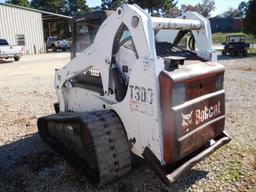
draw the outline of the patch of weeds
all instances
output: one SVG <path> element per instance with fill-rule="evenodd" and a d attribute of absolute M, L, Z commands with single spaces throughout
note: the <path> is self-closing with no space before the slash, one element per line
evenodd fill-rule
<path fill-rule="evenodd" d="M 254 147 L 252 147 L 248 149 L 248 157 L 247 155 L 244 159 L 249 166 L 250 164 L 255 171 L 256 171 L 256 148 Z"/>
<path fill-rule="evenodd" d="M 249 188 L 253 186 L 254 184 L 256 169 L 256 159 L 255 161 L 256 155 L 256 149 L 252 146 L 244 145 L 243 143 L 235 142 L 231 144 L 233 145 L 228 145 L 226 149 L 227 151 L 228 152 L 221 154 L 224 156 L 224 160 L 219 162 L 221 162 L 219 168 L 220 173 L 217 177 L 217 180 L 223 183 L 230 184 L 239 184 L 240 187 L 244 187 Z"/>
<path fill-rule="evenodd" d="M 220 175 L 219 180 L 222 181 L 230 183 L 234 182 L 240 179 L 241 178 L 247 177 L 249 176 L 247 171 L 246 170 L 246 169 L 242 163 L 238 161 L 232 160 L 231 160 L 227 162 L 226 163 L 223 167 L 224 170 L 223 171 L 222 175 Z"/>

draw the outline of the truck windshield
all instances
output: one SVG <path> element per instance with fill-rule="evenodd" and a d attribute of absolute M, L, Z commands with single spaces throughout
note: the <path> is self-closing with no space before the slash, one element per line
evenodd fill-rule
<path fill-rule="evenodd" d="M 59 40 L 55 37 L 51 37 L 50 36 L 49 41 L 56 41 Z"/>
<path fill-rule="evenodd" d="M 0 39 L 0 45 L 9 45 L 9 42 L 8 44 L 7 40 L 3 39 Z"/>
<path fill-rule="evenodd" d="M 227 41 L 233 43 L 238 43 L 245 42 L 245 36 L 230 36 L 230 38 L 229 36 Z"/>

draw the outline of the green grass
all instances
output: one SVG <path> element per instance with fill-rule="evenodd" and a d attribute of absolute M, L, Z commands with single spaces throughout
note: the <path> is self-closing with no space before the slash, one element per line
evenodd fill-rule
<path fill-rule="evenodd" d="M 248 51 L 248 53 L 252 54 L 256 54 L 256 48 L 250 48 Z"/>
<path fill-rule="evenodd" d="M 255 178 L 256 161 L 254 158 L 256 154 L 256 150 L 254 145 L 249 145 L 241 143 L 236 140 L 232 140 L 231 143 L 220 149 L 215 153 L 215 162 L 218 162 L 216 167 L 212 168 L 212 172 L 215 172 L 215 180 L 217 184 L 219 183 L 224 188 L 231 186 L 236 186 L 236 191 L 243 191 L 249 187 L 247 191 L 252 191 L 255 181 L 256 176 Z M 214 187 L 210 190 L 205 191 L 217 191 Z"/>
<path fill-rule="evenodd" d="M 255 43 L 256 45 L 256 37 L 255 37 L 251 35 L 246 34 L 241 32 L 236 32 L 238 33 L 213 33 L 212 35 L 213 43 L 221 43 L 225 42 L 227 36 L 232 35 L 245 35 L 247 40 L 245 41 L 248 43 Z"/>

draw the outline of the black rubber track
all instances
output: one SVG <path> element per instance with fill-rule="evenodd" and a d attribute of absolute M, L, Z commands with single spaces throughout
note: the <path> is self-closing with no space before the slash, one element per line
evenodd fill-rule
<path fill-rule="evenodd" d="M 41 138 L 54 149 L 64 155 L 67 159 L 80 168 L 81 168 L 91 182 L 99 186 L 113 181 L 128 173 L 131 169 L 131 155 L 127 139 L 124 128 L 119 118 L 115 112 L 107 110 L 101 110 L 99 111 L 84 113 L 60 113 L 44 117 L 38 118 L 38 128 Z"/>

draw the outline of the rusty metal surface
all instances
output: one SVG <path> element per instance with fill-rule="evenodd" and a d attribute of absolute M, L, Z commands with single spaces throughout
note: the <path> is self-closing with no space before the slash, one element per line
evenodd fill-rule
<path fill-rule="evenodd" d="M 213 70 L 209 69 L 207 71 L 199 72 L 191 76 L 189 75 L 181 80 L 180 78 L 172 78 L 172 74 L 165 71 L 160 73 L 160 91 L 163 128 L 164 159 L 166 163 L 173 163 L 187 156 L 223 132 L 225 123 L 225 94 L 223 88 L 223 81 L 224 69 L 215 71 L 218 67 L 213 68 Z"/>
<path fill-rule="evenodd" d="M 147 147 L 146 147 L 142 155 L 143 155 L 143 156 L 147 163 L 148 163 L 158 176 L 161 181 L 166 185 L 170 185 L 170 182 L 168 178 L 166 177 L 167 173 L 161 166 L 160 162 L 151 150 Z"/>
<path fill-rule="evenodd" d="M 183 164 L 171 173 L 166 176 L 170 182 L 174 182 L 185 172 L 189 170 L 196 164 L 212 153 L 217 150 L 221 147 L 226 144 L 231 140 L 228 135 L 224 132 L 215 140 L 215 143 L 210 146 L 206 149 L 201 152 L 195 156 L 188 160 Z"/>
<path fill-rule="evenodd" d="M 223 81 L 224 73 L 216 73 L 218 74 L 214 74 L 207 76 L 198 78 L 197 80 L 193 79 L 185 82 L 186 96 L 186 101 L 193 99 L 200 96 L 218 91 L 218 90 L 223 89 L 223 86 L 219 87 L 216 86 L 216 82 L 220 81 L 222 80 L 221 84 L 223 84 Z"/>
<path fill-rule="evenodd" d="M 146 147 L 143 153 L 143 156 L 147 163 L 148 163 L 158 176 L 161 181 L 166 185 L 171 186 L 171 183 L 175 182 L 182 174 L 190 170 L 194 165 L 198 163 L 206 157 L 217 150 L 221 147 L 226 144 L 231 140 L 228 135 L 224 132 L 223 132 L 219 134 L 219 136 L 212 140 L 212 143 L 208 146 L 201 149 L 194 154 L 187 157 L 177 162 L 172 166 L 173 165 L 169 165 L 172 167 L 169 173 L 166 168 L 161 166 L 160 161 L 159 161 L 148 147 Z"/>
<path fill-rule="evenodd" d="M 204 26 L 199 22 L 201 21 L 195 20 L 182 19 L 176 18 L 166 18 L 154 17 L 150 17 L 152 18 L 153 28 L 157 30 L 158 29 L 175 29 L 192 30 L 199 30 Z"/>
<path fill-rule="evenodd" d="M 201 79 L 205 79 L 205 80 L 209 77 L 211 77 L 218 74 L 224 73 L 225 69 L 224 66 L 217 63 L 211 62 L 196 62 L 196 61 L 192 64 L 188 65 L 180 66 L 179 70 L 176 70 L 172 72 L 170 72 L 170 75 L 175 82 L 178 83 L 193 81 Z"/>
<path fill-rule="evenodd" d="M 173 83 L 167 73 L 161 72 L 160 77 L 160 102 L 162 113 L 163 136 L 163 141 L 164 159 L 166 163 L 171 163 L 175 159 L 174 155 L 176 154 L 176 135 L 176 131 L 174 128 L 175 121 L 174 116 L 171 110 L 170 109 L 172 97 L 171 92 L 173 88 Z"/>
<path fill-rule="evenodd" d="M 172 107 L 172 110 L 175 116 L 176 124 L 179 127 L 177 136 L 180 137 L 184 136 L 184 135 L 189 133 L 199 127 L 221 116 L 225 116 L 225 96 L 224 92 L 221 91 L 217 93 L 219 94 L 211 94 L 211 97 L 206 97 L 202 96 L 199 101 L 199 99 L 195 101 L 191 101 L 175 107 Z"/>

